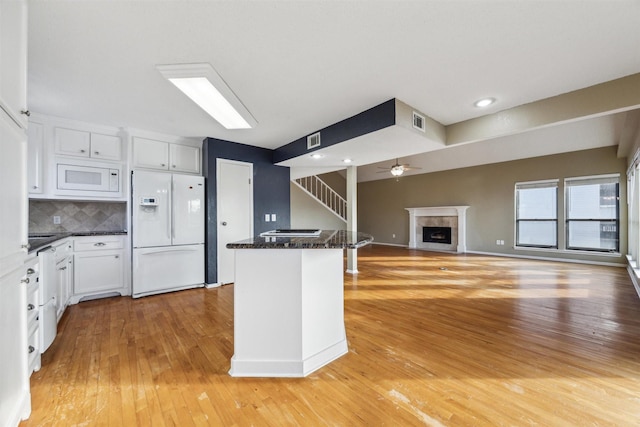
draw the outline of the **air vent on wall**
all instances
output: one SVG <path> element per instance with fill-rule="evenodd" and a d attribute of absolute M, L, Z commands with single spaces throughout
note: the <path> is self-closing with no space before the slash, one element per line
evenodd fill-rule
<path fill-rule="evenodd" d="M 413 114 L 413 127 L 423 132 L 425 132 L 425 117 L 419 114 L 414 111 Z"/>
<path fill-rule="evenodd" d="M 318 147 L 321 145 L 321 141 L 320 132 L 307 136 L 307 149 L 310 149 Z"/>

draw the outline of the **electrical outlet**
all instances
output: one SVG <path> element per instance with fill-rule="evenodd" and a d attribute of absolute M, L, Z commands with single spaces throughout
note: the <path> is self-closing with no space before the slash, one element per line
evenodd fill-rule
<path fill-rule="evenodd" d="M 396 234 L 392 234 L 392 238 L 396 239 L 394 238 L 396 238 Z"/>
<path fill-rule="evenodd" d="M 496 240 L 496 245 L 500 245 L 500 240 Z"/>
<path fill-rule="evenodd" d="M 62 222 L 61 221 L 60 216 L 53 216 L 53 224 L 58 225 Z"/>
<path fill-rule="evenodd" d="M 272 222 L 276 222 L 276 214 L 271 214 L 271 220 Z"/>
<path fill-rule="evenodd" d="M 270 214 L 265 214 L 265 222 L 270 222 Z"/>

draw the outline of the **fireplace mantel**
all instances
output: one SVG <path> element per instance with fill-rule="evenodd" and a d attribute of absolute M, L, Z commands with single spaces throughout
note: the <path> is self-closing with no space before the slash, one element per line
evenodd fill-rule
<path fill-rule="evenodd" d="M 458 220 L 458 234 L 456 252 L 461 253 L 466 253 L 466 211 L 470 206 L 443 206 L 441 207 L 425 207 L 405 208 L 409 213 L 410 218 L 409 225 L 409 248 L 418 248 L 418 234 L 416 231 L 416 217 L 435 216 L 440 217 L 457 216 Z"/>

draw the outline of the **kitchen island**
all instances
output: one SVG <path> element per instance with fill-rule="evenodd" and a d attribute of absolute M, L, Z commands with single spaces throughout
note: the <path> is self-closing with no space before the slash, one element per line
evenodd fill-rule
<path fill-rule="evenodd" d="M 343 250 L 360 248 L 374 240 L 369 234 L 339 230 L 322 230 L 317 236 L 288 236 L 278 232 L 276 236 L 258 236 L 242 241 L 228 244 L 226 248 L 235 249 L 234 324 L 234 354 L 231 360 L 230 375 L 238 377 L 304 377 L 348 352 L 344 323 Z"/>

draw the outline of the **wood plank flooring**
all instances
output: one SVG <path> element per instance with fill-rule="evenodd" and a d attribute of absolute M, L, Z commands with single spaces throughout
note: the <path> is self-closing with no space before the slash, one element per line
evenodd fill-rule
<path fill-rule="evenodd" d="M 33 412 L 23 426 L 282 426 L 286 425 L 385 426 L 640 426 L 640 301 L 624 268 L 605 267 L 481 256 L 436 253 L 373 245 L 359 250 L 359 275 L 345 275 L 345 320 L 350 353 L 303 379 L 231 378 L 227 373 L 233 351 L 233 284 L 216 289 L 198 289 L 134 300 L 127 297 L 84 302 L 67 309 L 54 344 L 43 356 L 43 368 L 31 377 Z"/>

